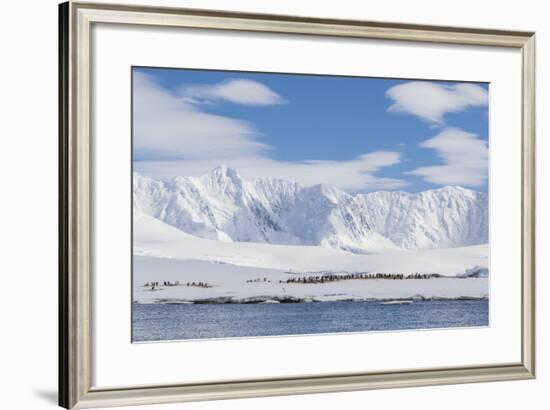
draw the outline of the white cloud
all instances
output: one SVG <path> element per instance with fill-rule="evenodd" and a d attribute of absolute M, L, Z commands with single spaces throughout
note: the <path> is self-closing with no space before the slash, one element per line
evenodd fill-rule
<path fill-rule="evenodd" d="M 488 94 L 487 90 L 475 84 L 465 83 L 460 83 L 452 85 L 444 85 L 426 81 L 414 81 L 394 86 L 386 91 L 386 95 L 395 102 L 387 109 L 392 112 L 399 112 L 408 113 L 416 116 L 423 120 L 437 125 L 442 124 L 446 113 L 462 111 L 470 107 L 482 107 L 488 105 Z"/>
<path fill-rule="evenodd" d="M 229 157 L 237 155 L 255 155 L 267 150 L 269 146 L 260 141 L 261 136 L 250 123 L 240 120 L 212 114 L 202 111 L 193 104 L 183 100 L 157 85 L 150 76 L 139 72 L 134 74 L 134 148 L 137 158 L 144 156 L 160 159 L 191 158 L 201 157 L 205 158 L 222 155 Z"/>
<path fill-rule="evenodd" d="M 407 185 L 405 181 L 399 179 L 378 177 L 374 174 L 384 167 L 400 163 L 400 153 L 379 151 L 363 155 L 355 159 L 347 161 L 338 161 L 316 160 L 291 162 L 274 160 L 266 157 L 244 157 L 226 158 L 222 160 L 213 159 L 200 159 L 165 161 L 138 161 L 134 165 L 136 171 L 155 178 L 162 179 L 170 178 L 175 175 L 200 176 L 209 172 L 214 168 L 222 164 L 235 168 L 244 179 L 252 180 L 258 177 L 274 177 L 296 182 L 308 186 L 316 185 L 321 183 L 336 186 L 349 192 L 368 191 L 383 189 L 398 189 Z"/>
<path fill-rule="evenodd" d="M 281 104 L 285 101 L 281 96 L 263 84 L 252 80 L 240 79 L 230 79 L 217 84 L 207 85 L 195 85 L 185 86 L 180 89 L 181 94 L 192 101 L 199 102 L 204 102 L 227 101 L 237 104 L 248 105 L 256 105 L 261 106 Z"/>
<path fill-rule="evenodd" d="M 435 166 L 421 167 L 407 173 L 413 175 L 421 176 L 427 181 L 435 184 L 444 185 L 454 185 L 479 186 L 484 185 L 488 177 L 488 149 L 487 142 L 478 138 L 476 134 L 469 133 L 463 130 L 456 128 L 447 128 L 433 138 L 423 141 L 419 146 L 423 148 L 432 149 L 436 151 L 438 157 L 442 159 L 445 164 Z"/>
<path fill-rule="evenodd" d="M 201 105 L 193 104 L 157 85 L 151 77 L 141 73 L 134 73 L 134 138 L 135 170 L 151 177 L 165 179 L 180 175 L 189 176 L 199 176 L 222 164 L 234 167 L 246 180 L 262 176 L 276 177 L 310 185 L 322 183 L 336 186 L 348 191 L 365 191 L 379 189 L 396 189 L 406 185 L 404 180 L 379 177 L 375 174 L 382 168 L 400 163 L 399 152 L 380 151 L 368 153 L 347 161 L 308 160 L 300 161 L 280 161 L 269 157 L 272 147 L 261 141 L 262 136 L 250 123 L 237 119 L 211 114 L 201 110 Z"/>

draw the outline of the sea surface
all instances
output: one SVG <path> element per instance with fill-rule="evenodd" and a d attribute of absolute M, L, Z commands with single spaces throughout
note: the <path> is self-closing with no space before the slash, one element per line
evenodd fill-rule
<path fill-rule="evenodd" d="M 259 304 L 133 304 L 133 341 L 138 342 L 243 337 L 293 335 L 348 332 L 389 331 L 396 330 L 489 326 L 488 300 L 451 301 L 416 301 L 411 304 L 383 304 L 379 302 L 333 302 L 311 303 Z"/>

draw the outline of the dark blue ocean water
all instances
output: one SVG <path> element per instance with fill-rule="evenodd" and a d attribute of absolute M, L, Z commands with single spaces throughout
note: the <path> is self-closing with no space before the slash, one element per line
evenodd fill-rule
<path fill-rule="evenodd" d="M 335 302 L 313 303 L 267 304 L 134 304 L 133 309 L 133 342 L 236 337 L 288 335 L 418 329 L 484 326 L 488 326 L 488 300 L 454 301 L 416 301 L 411 304 L 384 305 L 377 302 Z"/>

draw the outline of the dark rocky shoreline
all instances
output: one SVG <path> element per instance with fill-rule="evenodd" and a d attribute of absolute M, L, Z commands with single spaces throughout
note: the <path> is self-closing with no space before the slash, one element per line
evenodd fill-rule
<path fill-rule="evenodd" d="M 276 296 L 257 296 L 237 299 L 230 296 L 226 297 L 216 297 L 190 300 L 184 299 L 157 299 L 153 302 L 144 304 L 253 304 L 271 303 L 275 304 L 280 303 L 320 303 L 343 302 L 359 302 L 382 303 L 393 302 L 412 303 L 418 301 L 469 301 L 488 300 L 488 296 L 479 297 L 467 296 L 454 297 L 450 298 L 446 297 L 427 297 L 420 295 L 413 296 L 408 298 L 367 298 L 363 299 L 357 298 L 346 298 L 331 300 L 324 300 L 313 298 L 300 298 L 286 295 Z M 136 304 L 143 304 L 138 301 L 135 301 Z"/>

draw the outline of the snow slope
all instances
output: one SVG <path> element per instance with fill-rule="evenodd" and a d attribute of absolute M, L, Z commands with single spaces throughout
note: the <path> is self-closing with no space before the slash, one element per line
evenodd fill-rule
<path fill-rule="evenodd" d="M 177 177 L 168 183 L 134 174 L 133 198 L 135 210 L 154 217 L 186 233 L 203 238 L 227 242 L 249 242 L 288 245 L 312 245 L 345 250 L 360 254 L 402 249 L 410 250 L 455 247 L 487 243 L 487 195 L 458 187 L 449 187 L 412 194 L 404 192 L 381 192 L 351 195 L 336 188 L 323 185 L 305 187 L 295 183 L 273 178 L 260 178 L 253 181 L 244 181 L 236 170 L 222 166 L 201 177 Z"/>
<path fill-rule="evenodd" d="M 182 259 L 191 259 L 257 268 L 297 271 L 371 271 L 407 273 L 437 273 L 449 276 L 454 276 L 475 266 L 488 267 L 488 252 L 487 245 L 481 245 L 458 248 L 432 249 L 416 251 L 396 250 L 378 254 L 355 254 L 336 249 L 325 248 L 317 246 L 275 245 L 262 243 L 228 242 L 202 238 L 188 234 L 146 214 L 139 212 L 134 212 L 134 255 Z"/>

